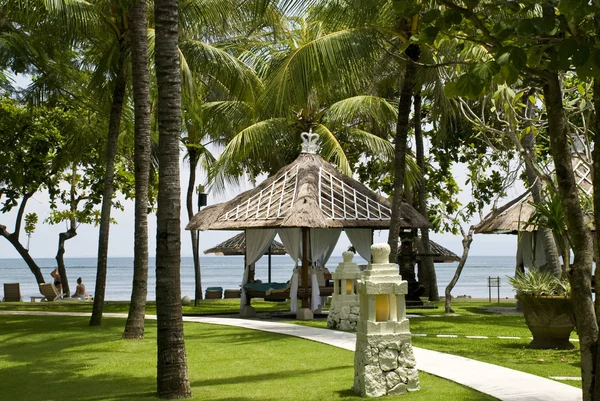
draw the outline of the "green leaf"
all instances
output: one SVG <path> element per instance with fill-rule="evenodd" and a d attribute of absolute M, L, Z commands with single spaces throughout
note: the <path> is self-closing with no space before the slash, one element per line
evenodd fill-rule
<path fill-rule="evenodd" d="M 495 61 L 492 60 L 481 64 L 477 64 L 472 68 L 471 72 L 479 77 L 482 81 L 486 82 L 492 79 L 495 75 L 499 73 L 501 69 L 500 65 Z"/>
<path fill-rule="evenodd" d="M 551 36 L 555 35 L 560 25 L 559 20 L 553 16 L 544 16 L 546 17 L 533 18 L 529 20 L 529 23 L 536 29 L 539 34 L 544 35 Z"/>
<path fill-rule="evenodd" d="M 439 9 L 432 9 L 426 12 L 425 12 L 421 18 L 421 22 L 425 24 L 428 24 L 433 22 L 438 19 L 441 15 L 441 13 Z"/>
<path fill-rule="evenodd" d="M 508 64 L 512 66 L 517 70 L 521 70 L 525 68 L 527 63 L 527 55 L 523 49 L 514 46 L 510 46 L 501 49 L 497 54 L 496 58 L 497 64 L 504 65 Z"/>
<path fill-rule="evenodd" d="M 429 26 L 422 31 L 420 37 L 421 35 L 421 40 L 425 43 L 429 44 L 433 44 L 439 32 L 438 28 L 433 26 Z"/>
<path fill-rule="evenodd" d="M 452 98 L 458 95 L 457 85 L 456 82 L 448 82 L 444 87 L 444 93 L 446 97 L 451 98 Z"/>
<path fill-rule="evenodd" d="M 561 42 L 558 49 L 558 63 L 560 68 L 564 69 L 569 68 L 571 63 L 570 58 L 576 53 L 578 46 L 576 39 L 568 38 Z"/>
<path fill-rule="evenodd" d="M 483 91 L 484 87 L 484 83 L 476 76 L 472 74 L 468 73 L 463 75 L 458 79 L 456 87 L 459 94 L 467 97 L 472 98 L 476 97 Z"/>

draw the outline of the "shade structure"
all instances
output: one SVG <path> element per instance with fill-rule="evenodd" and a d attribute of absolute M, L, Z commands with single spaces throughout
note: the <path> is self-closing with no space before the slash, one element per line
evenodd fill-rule
<path fill-rule="evenodd" d="M 367 238 L 372 238 L 372 229 L 389 229 L 392 213 L 392 201 L 381 196 L 356 180 L 341 173 L 318 155 L 304 151 L 295 161 L 284 167 L 253 189 L 243 192 L 230 201 L 208 207 L 196 214 L 187 225 L 187 230 L 228 230 L 277 229 L 281 238 L 281 229 L 301 229 L 293 244 L 285 244 L 296 247 L 296 251 L 289 254 L 301 255 L 302 309 L 298 310 L 298 317 L 302 319 L 312 319 L 312 312 L 307 313 L 311 296 L 313 301 L 318 298 L 319 287 L 315 273 L 313 271 L 311 286 L 315 291 L 309 292 L 309 265 L 315 260 L 309 261 L 310 254 L 316 249 L 311 244 L 314 229 L 364 229 L 369 231 Z M 400 207 L 400 228 L 405 229 L 428 227 L 428 221 L 408 204 L 402 203 Z M 242 284 L 241 315 L 250 316 L 252 312 L 245 313 L 249 310 L 250 297 L 244 302 L 244 289 L 247 273 Z M 297 287 L 298 276 L 295 268 L 291 281 L 292 290 L 290 293 L 291 305 L 295 306 L 295 295 L 292 295 Z"/>
<path fill-rule="evenodd" d="M 245 233 L 241 233 L 215 246 L 204 251 L 205 254 L 210 254 L 210 253 L 222 255 L 245 255 L 246 243 Z M 279 242 L 274 240 L 271 246 L 270 253 L 273 255 L 284 255 L 287 253 L 283 245 Z"/>
<path fill-rule="evenodd" d="M 430 245 L 430 251 L 427 255 L 424 250 L 422 239 L 421 237 L 417 237 L 415 243 L 417 251 L 416 257 L 417 261 L 421 261 L 421 259 L 427 256 L 431 257 L 434 263 L 449 263 L 456 262 L 460 261 L 460 257 L 448 249 L 435 242 L 431 240 L 429 241 Z"/>
<path fill-rule="evenodd" d="M 240 230 L 251 228 L 356 228 L 386 229 L 390 226 L 392 201 L 381 196 L 356 180 L 341 173 L 318 155 L 303 153 L 295 161 L 279 170 L 275 175 L 267 179 L 256 187 L 237 196 L 230 201 L 208 207 L 196 214 L 187 225 L 187 230 Z M 428 221 L 406 202 L 400 206 L 401 220 L 401 228 L 419 228 L 428 226 Z"/>
<path fill-rule="evenodd" d="M 488 234 L 517 234 L 520 232 L 532 232 L 537 230 L 535 226 L 525 224 L 529 221 L 534 211 L 532 193 L 528 189 L 526 192 L 504 205 L 494 210 L 484 217 L 475 227 L 475 233 Z M 577 157 L 573 157 L 573 169 L 575 180 L 581 191 L 589 195 L 593 192 L 593 186 L 591 172 L 589 165 Z M 592 221 L 587 221 L 590 226 Z"/>

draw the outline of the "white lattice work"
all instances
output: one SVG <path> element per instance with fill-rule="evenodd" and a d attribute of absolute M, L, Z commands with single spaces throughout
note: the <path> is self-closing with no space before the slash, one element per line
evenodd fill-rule
<path fill-rule="evenodd" d="M 260 192 L 234 208 L 228 211 L 217 220 L 220 221 L 262 220 L 268 220 L 281 219 L 287 216 L 294 203 L 296 194 L 298 174 L 298 166 L 295 166 Z"/>
<path fill-rule="evenodd" d="M 326 218 L 337 220 L 347 219 L 354 220 L 387 220 L 391 219 L 391 209 L 357 191 L 320 167 L 319 176 L 319 205 Z"/>
<path fill-rule="evenodd" d="M 573 159 L 575 165 L 574 172 L 575 180 L 578 186 L 588 195 L 590 195 L 593 189 L 593 184 L 591 180 L 591 175 L 589 166 L 582 161 L 578 159 Z"/>

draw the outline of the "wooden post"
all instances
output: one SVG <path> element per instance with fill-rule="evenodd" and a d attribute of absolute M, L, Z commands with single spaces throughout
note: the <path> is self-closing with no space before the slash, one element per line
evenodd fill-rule
<path fill-rule="evenodd" d="M 271 261 L 272 251 L 272 245 L 270 245 L 268 249 L 268 283 L 271 283 L 272 278 L 271 275 L 271 267 L 272 259 Z"/>
<path fill-rule="evenodd" d="M 310 308 L 308 293 L 309 269 L 309 261 L 308 257 L 309 249 L 309 228 L 304 228 L 303 226 L 302 231 L 302 273 L 301 271 L 303 293 L 301 298 L 302 302 L 301 304 L 301 308 Z"/>

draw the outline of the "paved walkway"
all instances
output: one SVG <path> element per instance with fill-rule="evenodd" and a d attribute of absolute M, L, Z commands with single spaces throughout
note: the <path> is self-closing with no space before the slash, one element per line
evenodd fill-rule
<path fill-rule="evenodd" d="M 444 378 L 469 387 L 504 401 L 578 401 L 582 399 L 580 389 L 545 378 L 514 370 L 449 354 L 413 347 L 418 369 L 425 372 Z M 232 326 L 293 336 L 323 343 L 352 351 L 355 349 L 355 334 L 305 326 L 267 321 L 203 316 L 204 317 L 184 317 L 183 321 L 190 322 Z M 90 313 L 68 313 L 58 312 L 0 311 L 0 314 L 90 316 Z M 105 317 L 126 318 L 127 314 L 116 314 L 104 313 Z M 155 315 L 147 315 L 147 319 L 156 319 Z"/>

